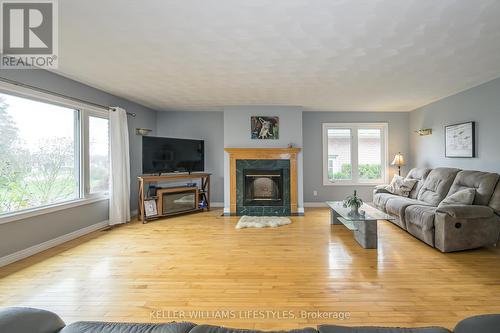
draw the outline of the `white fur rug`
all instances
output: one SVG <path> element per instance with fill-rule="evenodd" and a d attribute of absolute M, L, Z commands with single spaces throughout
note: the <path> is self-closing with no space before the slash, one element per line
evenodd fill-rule
<path fill-rule="evenodd" d="M 236 225 L 235 229 L 250 228 L 279 227 L 279 226 L 291 224 L 292 222 L 288 217 L 276 216 L 242 216 Z"/>

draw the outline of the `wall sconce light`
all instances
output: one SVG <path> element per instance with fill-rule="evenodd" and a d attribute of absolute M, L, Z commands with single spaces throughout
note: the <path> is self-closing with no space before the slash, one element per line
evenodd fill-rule
<path fill-rule="evenodd" d="M 153 131 L 151 129 L 141 128 L 136 128 L 136 135 L 146 136 L 147 135 L 151 132 Z"/>
<path fill-rule="evenodd" d="M 425 129 L 420 129 L 414 132 L 416 133 L 420 136 L 423 136 L 432 135 L 432 129 L 429 128 Z"/>

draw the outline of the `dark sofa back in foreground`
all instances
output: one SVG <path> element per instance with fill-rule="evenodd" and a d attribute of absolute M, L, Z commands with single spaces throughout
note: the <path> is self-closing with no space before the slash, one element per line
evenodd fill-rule
<path fill-rule="evenodd" d="M 30 308 L 12 307 L 0 309 L 0 333 L 7 333 L 257 333 L 261 331 L 237 329 L 208 325 L 198 325 L 187 322 L 174 322 L 159 324 L 135 323 L 89 322 L 77 322 L 67 325 L 63 321 L 57 314 L 45 310 Z M 316 328 L 306 328 L 279 332 L 302 333 L 452 333 L 449 329 L 438 327 L 410 328 L 370 327 L 351 327 L 332 325 L 321 325 Z M 471 317 L 460 321 L 454 329 L 454 333 L 500 333 L 500 314 L 492 314 Z"/>

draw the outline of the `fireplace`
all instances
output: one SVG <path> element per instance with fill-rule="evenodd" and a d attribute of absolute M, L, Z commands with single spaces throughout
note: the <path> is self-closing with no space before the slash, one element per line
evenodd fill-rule
<path fill-rule="evenodd" d="M 293 147 L 291 148 L 225 148 L 229 158 L 228 172 L 229 180 L 229 208 L 225 207 L 225 214 L 231 215 L 270 216 L 288 216 L 298 214 L 298 197 L 297 156 L 301 149 Z"/>
<path fill-rule="evenodd" d="M 291 207 L 290 160 L 264 159 L 241 159 L 236 161 L 236 215 L 267 216 L 271 215 L 276 216 L 289 216 L 291 213 Z"/>
<path fill-rule="evenodd" d="M 243 172 L 244 179 L 243 200 L 243 206 L 283 206 L 283 169 L 274 170 L 258 169 L 244 169 Z"/>

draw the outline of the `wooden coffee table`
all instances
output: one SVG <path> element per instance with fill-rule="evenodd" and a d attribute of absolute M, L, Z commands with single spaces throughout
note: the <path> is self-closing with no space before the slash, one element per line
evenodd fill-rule
<path fill-rule="evenodd" d="M 342 224 L 352 231 L 355 239 L 364 249 L 376 249 L 378 241 L 377 232 L 377 220 L 391 220 L 395 218 L 367 204 L 363 204 L 359 211 L 365 211 L 365 215 L 352 216 L 350 213 L 350 208 L 343 207 L 343 203 L 340 201 L 330 201 L 326 202 L 330 209 L 331 225 L 337 225 Z"/>

